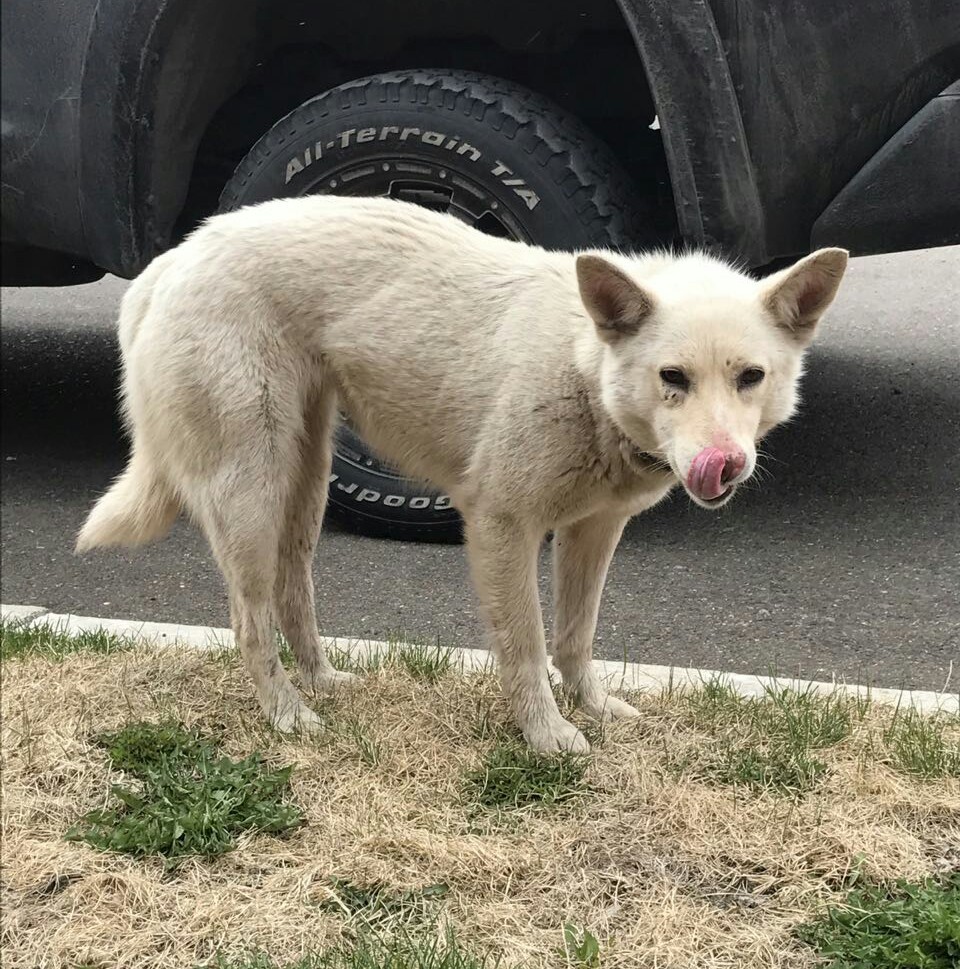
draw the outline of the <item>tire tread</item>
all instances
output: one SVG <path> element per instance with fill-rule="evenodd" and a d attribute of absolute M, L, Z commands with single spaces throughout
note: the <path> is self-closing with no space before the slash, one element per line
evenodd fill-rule
<path fill-rule="evenodd" d="M 401 102 L 405 94 L 410 103 L 428 105 L 474 117 L 513 142 L 521 139 L 523 149 L 571 199 L 581 194 L 584 201 L 576 206 L 580 222 L 599 245 L 628 249 L 645 236 L 647 204 L 611 151 L 577 119 L 537 93 L 503 79 L 467 71 L 438 71 L 414 69 L 387 72 L 347 82 L 299 105 L 261 137 L 237 168 L 220 196 L 220 211 L 238 207 L 246 183 L 303 127 L 329 117 L 331 110 L 344 111 L 371 103 Z"/>

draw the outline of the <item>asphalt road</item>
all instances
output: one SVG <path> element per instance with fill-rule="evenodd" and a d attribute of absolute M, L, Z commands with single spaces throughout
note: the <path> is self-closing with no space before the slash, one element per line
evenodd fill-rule
<path fill-rule="evenodd" d="M 762 673 L 772 670 L 901 687 L 942 689 L 954 666 L 953 689 L 960 674 L 960 247 L 856 260 L 810 362 L 801 417 L 769 439 L 771 478 L 716 514 L 695 507 L 681 494 L 631 523 L 613 565 L 602 612 L 596 652 L 611 658 Z M 72 556 L 72 540 L 92 500 L 124 465 L 125 448 L 115 417 L 117 362 L 113 317 L 124 283 L 110 278 L 94 285 L 56 290 L 4 289 L 2 295 L 2 601 L 41 604 L 59 612 L 228 625 L 227 605 L 221 579 L 200 535 L 181 522 L 166 541 L 148 549 Z M 331 634 L 382 638 L 394 633 L 458 645 L 482 645 L 482 634 L 462 548 L 361 539 L 330 527 L 321 539 L 315 570 L 321 628 Z"/>

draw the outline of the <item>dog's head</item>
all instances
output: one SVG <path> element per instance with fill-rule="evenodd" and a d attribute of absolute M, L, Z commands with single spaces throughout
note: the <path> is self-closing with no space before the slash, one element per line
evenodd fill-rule
<path fill-rule="evenodd" d="M 639 448 L 669 463 L 695 503 L 712 508 L 725 504 L 756 467 L 756 445 L 770 429 L 790 417 L 796 408 L 803 356 L 820 319 L 837 292 L 848 259 L 846 250 L 821 249 L 786 269 L 758 282 L 717 260 L 701 255 L 635 261 L 639 283 L 631 271 L 631 260 L 588 254 L 577 257 L 576 267 L 580 294 L 602 344 L 601 383 L 604 406 L 615 423 Z"/>

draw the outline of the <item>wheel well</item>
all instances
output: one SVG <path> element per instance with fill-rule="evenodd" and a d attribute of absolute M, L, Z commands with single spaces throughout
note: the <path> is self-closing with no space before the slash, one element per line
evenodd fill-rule
<path fill-rule="evenodd" d="M 247 59 L 251 66 L 229 86 L 234 93 L 223 97 L 205 128 L 194 157 L 186 197 L 172 232 L 172 244 L 216 209 L 219 193 L 244 155 L 277 120 L 304 101 L 343 82 L 379 72 L 412 67 L 472 70 L 505 78 L 542 93 L 573 114 L 605 140 L 650 199 L 657 235 L 667 240 L 676 234 L 676 217 L 660 132 L 650 129 L 656 110 L 641 60 L 615 0 L 584 4 L 570 0 L 544 0 L 523 4 L 502 0 L 479 4 L 452 5 L 441 0 L 425 0 L 413 5 L 398 5 L 382 0 L 374 13 L 368 4 L 315 4 L 294 0 L 286 4 L 264 4 L 257 19 L 256 54 Z"/>

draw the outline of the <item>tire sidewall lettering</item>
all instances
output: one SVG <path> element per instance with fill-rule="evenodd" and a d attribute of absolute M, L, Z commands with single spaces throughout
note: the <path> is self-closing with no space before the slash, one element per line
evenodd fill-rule
<path fill-rule="evenodd" d="M 350 497 L 355 503 L 379 505 L 389 508 L 400 508 L 405 506 L 410 509 L 439 511 L 454 510 L 450 496 L 444 494 L 416 495 L 408 496 L 392 493 L 383 493 L 373 488 L 365 487 L 355 481 L 345 482 L 338 473 L 334 472 L 329 475 L 329 485 L 335 485 L 339 492 Z"/>
<path fill-rule="evenodd" d="M 461 161 L 469 162 L 472 167 L 483 169 L 486 175 L 495 178 L 505 188 L 520 200 L 527 211 L 535 210 L 542 200 L 536 191 L 529 186 L 524 178 L 498 158 L 485 156 L 484 152 L 456 134 L 432 129 L 423 129 L 413 126 L 383 125 L 378 127 L 346 128 L 327 138 L 313 139 L 311 143 L 288 157 L 282 162 L 285 186 L 319 162 L 334 158 L 346 149 L 369 144 L 387 144 L 398 147 L 416 145 L 450 154 L 450 162 L 453 166 Z"/>

